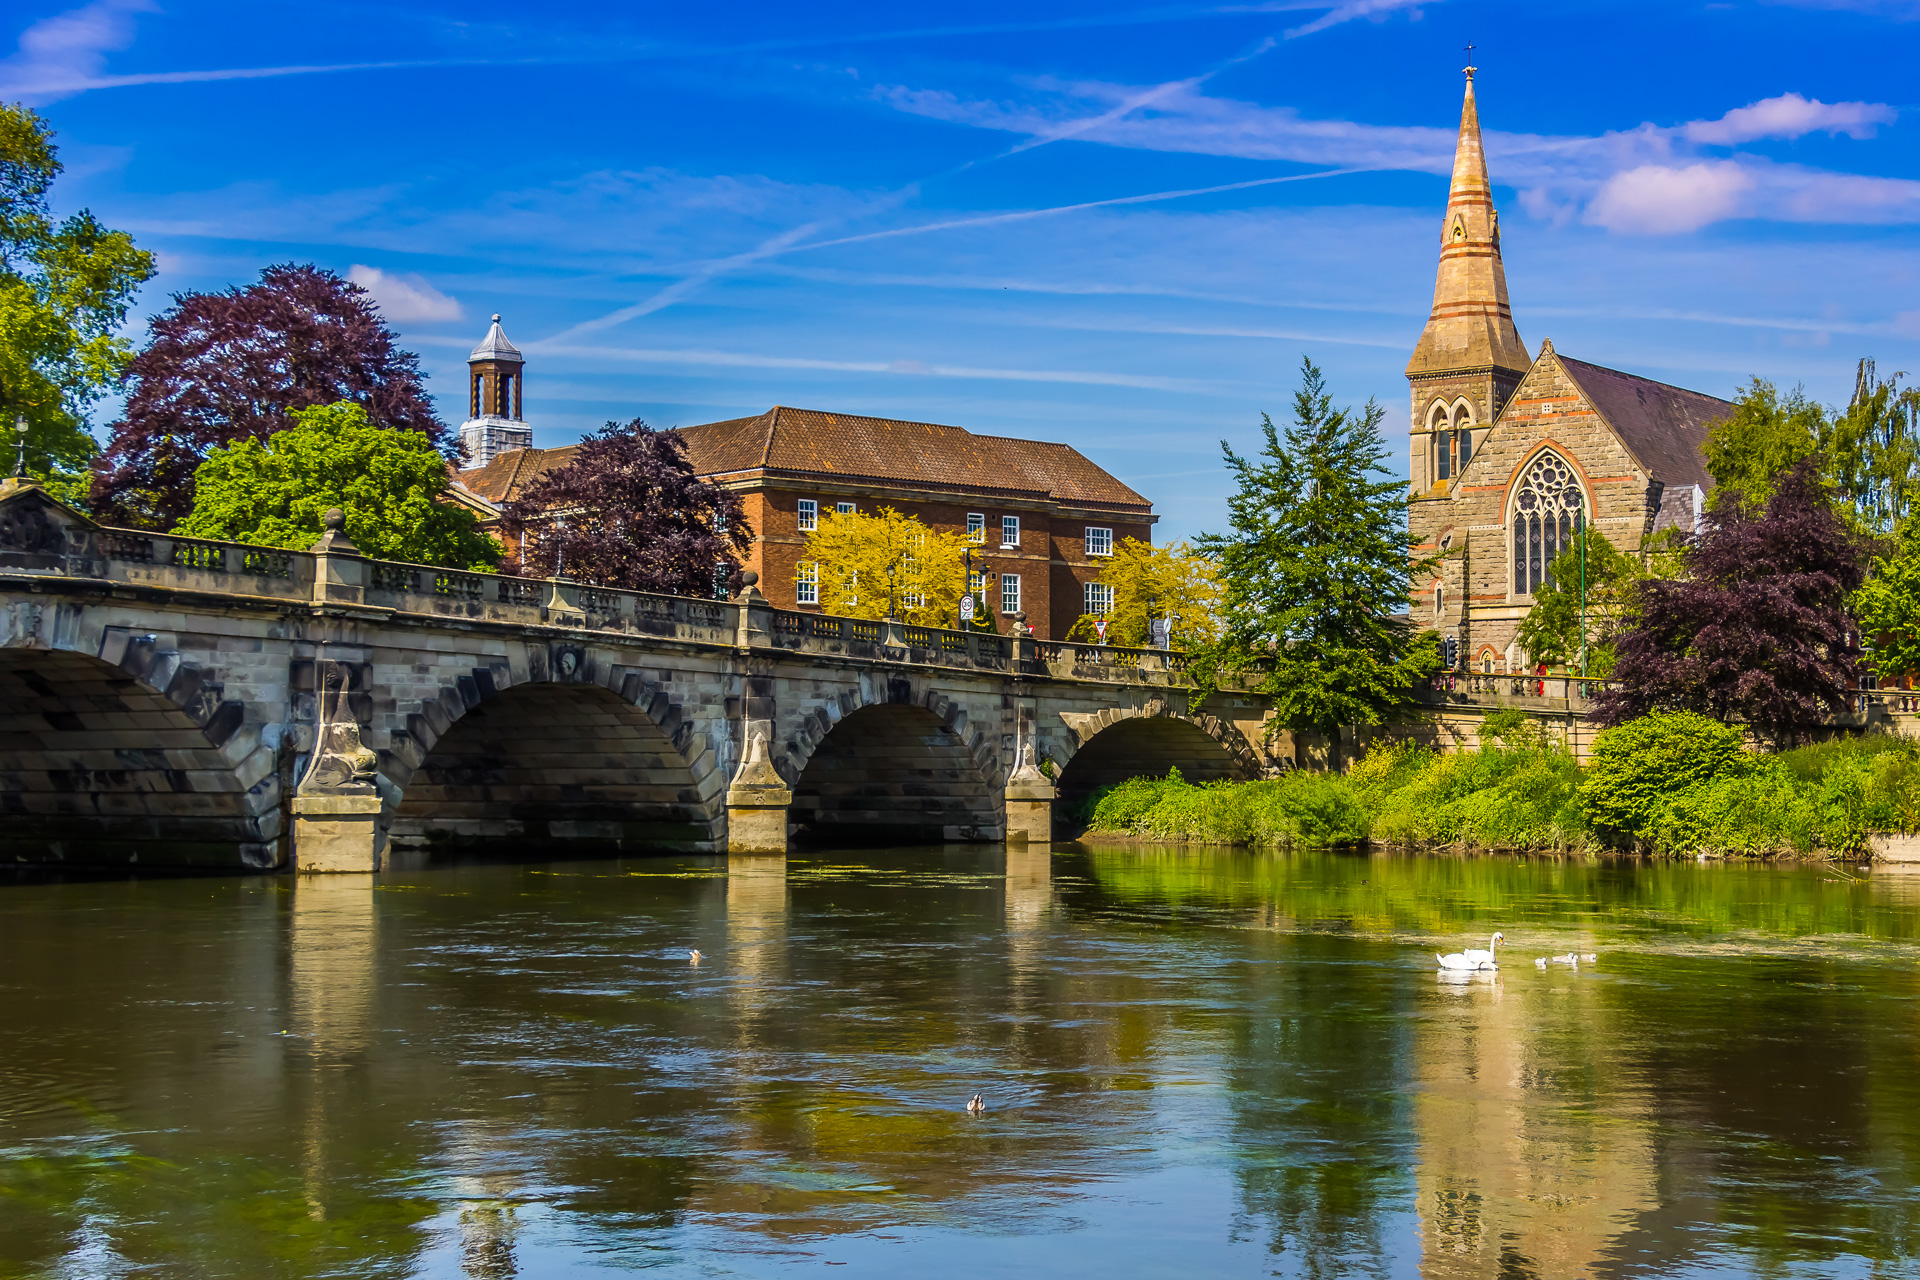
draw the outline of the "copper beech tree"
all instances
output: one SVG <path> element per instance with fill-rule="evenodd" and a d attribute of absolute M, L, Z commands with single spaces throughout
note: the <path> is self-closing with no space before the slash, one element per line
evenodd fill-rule
<path fill-rule="evenodd" d="M 1596 695 L 1596 720 L 1613 726 L 1654 710 L 1699 712 L 1723 721 L 1742 720 L 1778 744 L 1791 744 L 1834 713 L 1844 711 L 1857 681 L 1862 653 L 1847 604 L 1867 574 L 1867 547 L 1835 509 L 1820 480 L 1818 455 L 1802 458 L 1777 479 L 1763 509 L 1757 511 L 1733 494 L 1720 503 L 1714 519 L 1682 552 L 1683 578 L 1646 581 L 1637 589 L 1633 621 L 1616 637 L 1615 687 Z"/>
<path fill-rule="evenodd" d="M 359 404 L 374 426 L 422 432 L 449 460 L 458 457 L 458 439 L 438 418 L 423 386 L 416 356 L 396 347 L 394 337 L 365 289 L 319 267 L 289 263 L 267 267 L 256 284 L 219 293 L 181 293 L 150 325 L 150 340 L 127 367 L 128 392 L 124 416 L 111 426 L 108 448 L 95 463 L 91 502 L 100 519 L 119 524 L 170 530 L 193 511 L 195 470 L 212 449 L 244 440 L 262 441 L 292 424 L 295 410 L 346 401 Z"/>
<path fill-rule="evenodd" d="M 570 578 L 599 586 L 690 596 L 711 596 L 729 591 L 738 583 L 740 564 L 752 538 L 739 495 L 696 476 L 681 438 L 675 432 L 656 430 L 637 418 L 627 423 L 610 422 L 579 445 L 568 465 L 542 474 L 504 508 L 500 529 L 510 557 L 501 572 Z"/>

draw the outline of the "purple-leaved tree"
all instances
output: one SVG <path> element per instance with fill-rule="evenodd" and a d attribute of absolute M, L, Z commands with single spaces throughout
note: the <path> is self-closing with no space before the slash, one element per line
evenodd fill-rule
<path fill-rule="evenodd" d="M 570 578 L 601 586 L 691 596 L 710 596 L 737 586 L 739 567 L 752 538 L 739 495 L 696 476 L 681 438 L 675 432 L 654 430 L 638 418 L 628 423 L 610 422 L 580 445 L 567 466 L 544 473 L 504 508 L 501 529 L 511 557 L 501 572 Z"/>
<path fill-rule="evenodd" d="M 1748 512 L 1737 500 L 1720 503 L 1713 523 L 1683 551 L 1684 577 L 1643 583 L 1635 617 L 1618 638 L 1613 688 L 1596 695 L 1596 720 L 1614 726 L 1655 709 L 1697 711 L 1725 721 L 1742 720 L 1777 744 L 1791 744 L 1829 715 L 1846 710 L 1862 653 L 1846 601 L 1864 580 L 1868 550 L 1835 511 L 1821 484 L 1816 456 L 1800 460 L 1780 479 L 1761 513 Z"/>
<path fill-rule="evenodd" d="M 219 293 L 182 293 L 150 323 L 150 340 L 127 367 L 129 388 L 124 417 L 112 425 L 108 448 L 95 462 L 91 501 L 99 519 L 112 523 L 171 530 L 194 509 L 194 471 L 212 449 L 246 439 L 261 441 L 293 423 L 292 411 L 345 401 L 359 404 L 375 426 L 422 432 L 448 458 L 456 457 L 459 441 L 438 418 L 421 382 L 417 357 L 399 348 L 367 291 L 320 267 L 288 263 L 267 267 L 257 283 Z"/>

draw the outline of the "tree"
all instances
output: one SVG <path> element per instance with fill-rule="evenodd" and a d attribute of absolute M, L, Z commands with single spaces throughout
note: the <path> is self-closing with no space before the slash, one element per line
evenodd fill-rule
<path fill-rule="evenodd" d="M 1826 716 L 1846 709 L 1861 654 L 1846 603 L 1865 577 L 1866 548 L 1825 497 L 1815 457 L 1796 462 L 1778 482 L 1762 513 L 1733 502 L 1682 551 L 1687 576 L 1673 581 L 1649 580 L 1639 588 L 1637 615 L 1616 641 L 1615 687 L 1596 696 L 1596 717 L 1603 726 L 1619 724 L 1655 709 L 1696 711 L 1723 720 L 1743 720 L 1777 742 L 1792 742 Z"/>
<path fill-rule="evenodd" d="M 965 539 L 957 534 L 933 532 L 919 519 L 884 506 L 877 514 L 824 512 L 808 539 L 802 564 L 816 566 L 821 608 L 828 613 L 857 618 L 895 618 L 914 625 L 948 627 L 957 625 L 959 600 L 966 592 Z"/>
<path fill-rule="evenodd" d="M 1797 387 L 1783 398 L 1772 383 L 1756 377 L 1736 396 L 1733 415 L 1712 430 L 1703 448 L 1707 469 L 1717 485 L 1710 497 L 1713 510 L 1717 513 L 1730 503 L 1743 502 L 1755 511 L 1764 508 L 1777 479 L 1801 460 L 1817 453 L 1828 426 L 1826 411 Z"/>
<path fill-rule="evenodd" d="M 374 558 L 464 568 L 491 569 L 501 556 L 499 545 L 479 529 L 471 510 L 442 500 L 450 485 L 445 460 L 424 433 L 376 427 L 359 404 L 343 402 L 291 411 L 292 424 L 261 442 L 247 437 L 211 450 L 196 472 L 197 506 L 174 531 L 181 535 L 304 549 L 321 537 L 324 512 L 338 506 L 346 516 L 345 531 L 362 553 Z"/>
<path fill-rule="evenodd" d="M 1899 527 L 1893 555 L 1874 559 L 1871 578 L 1857 591 L 1852 605 L 1870 661 L 1882 681 L 1896 681 L 1920 672 L 1920 515 L 1910 515 Z"/>
<path fill-rule="evenodd" d="M 1258 669 L 1261 690 L 1275 698 L 1275 727 L 1312 728 L 1333 734 L 1342 726 L 1372 726 L 1411 707 L 1415 685 L 1441 665 L 1433 634 L 1417 632 L 1405 615 L 1411 574 L 1431 569 L 1432 561 L 1410 563 L 1405 486 L 1385 471 L 1389 455 L 1379 428 L 1385 411 L 1370 400 L 1361 413 L 1334 408 L 1320 371 L 1310 360 L 1303 360 L 1301 389 L 1295 395 L 1295 421 L 1282 436 L 1263 414 L 1264 448 L 1256 461 L 1221 447 L 1238 489 L 1229 500 L 1230 533 L 1203 535 L 1199 545 L 1217 563 L 1223 587 L 1224 634 L 1193 665 L 1201 697 L 1221 673 Z"/>
<path fill-rule="evenodd" d="M 1115 596 L 1104 643 L 1137 647 L 1150 644 L 1149 619 L 1172 617 L 1171 647 L 1182 650 L 1200 647 L 1217 640 L 1221 630 L 1219 616 L 1221 591 L 1214 562 L 1185 542 L 1161 548 L 1131 537 L 1122 539 L 1110 560 L 1100 570 L 1100 581 L 1111 587 Z M 1089 643 L 1100 639 L 1090 613 L 1077 621 L 1066 638 Z"/>
<path fill-rule="evenodd" d="M 56 225 L 48 210 L 47 192 L 62 169 L 47 121 L 24 107 L 0 104 L 0 438 L 6 442 L 6 472 L 12 471 L 15 415 L 27 420 L 27 464 L 34 475 L 50 479 L 58 496 L 74 500 L 80 476 L 97 447 L 86 426 L 89 409 L 120 377 L 132 353 L 130 344 L 116 335 L 137 288 L 154 274 L 154 256 L 137 248 L 126 233 L 109 230 L 84 209 Z"/>
<path fill-rule="evenodd" d="M 638 417 L 627 423 L 609 422 L 579 445 L 569 464 L 543 474 L 503 509 L 501 531 L 507 538 L 512 559 L 501 572 L 569 577 L 600 586 L 707 598 L 733 589 L 752 536 L 739 495 L 696 476 L 681 438 L 675 432 L 654 430 Z"/>
<path fill-rule="evenodd" d="M 1874 360 L 1862 358 L 1857 368 L 1855 393 L 1846 411 L 1831 414 L 1822 443 L 1829 460 L 1828 469 L 1838 497 L 1849 503 L 1861 527 L 1884 535 L 1900 527 L 1912 510 L 1916 464 L 1920 462 L 1920 388 L 1899 388 L 1900 372 L 1885 381 L 1879 380 Z"/>
<path fill-rule="evenodd" d="M 266 268 L 257 284 L 220 293 L 176 293 L 172 307 L 150 322 L 150 341 L 128 366 L 129 389 L 124 417 L 112 425 L 108 449 L 96 464 L 92 499 L 101 519 L 139 527 L 170 528 L 193 510 L 193 473 L 211 449 L 246 439 L 262 441 L 291 424 L 293 410 L 345 401 L 361 404 L 373 425 L 422 433 L 451 460 L 460 457 L 457 438 L 437 417 L 421 382 L 417 357 L 396 347 L 394 337 L 364 289 L 318 267 L 288 263 Z"/>
<path fill-rule="evenodd" d="M 1580 550 L 1583 541 L 1586 549 L 1584 572 L 1586 613 L 1587 674 L 1605 677 L 1612 668 L 1614 634 L 1631 616 L 1634 589 L 1643 575 L 1635 560 L 1617 550 L 1605 535 L 1589 525 L 1571 547 L 1557 556 L 1549 567 L 1548 583 L 1536 591 L 1532 607 L 1518 629 L 1516 640 L 1536 662 L 1570 666 L 1579 663 L 1582 634 L 1581 593 L 1582 568 Z"/>

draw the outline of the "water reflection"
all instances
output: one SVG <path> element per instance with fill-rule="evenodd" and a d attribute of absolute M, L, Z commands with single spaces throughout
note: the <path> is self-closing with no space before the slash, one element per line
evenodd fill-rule
<path fill-rule="evenodd" d="M 1003 1272 L 1487 1276 L 1910 1273 L 1920 1235 L 1920 937 L 1920 877 L 1830 870 L 1404 858 L 1262 857 L 1227 852 L 954 848 L 765 859 L 694 858 L 431 869 L 328 881 L 180 881 L 0 887 L 0 1275 L 516 1276 L 601 1268 L 764 1276 L 833 1261 L 887 1276 Z M 1431 956 L 1498 926 L 1511 942 L 1501 970 L 1444 982 Z M 1598 952 L 1597 965 L 1533 967 L 1533 956 Z"/>

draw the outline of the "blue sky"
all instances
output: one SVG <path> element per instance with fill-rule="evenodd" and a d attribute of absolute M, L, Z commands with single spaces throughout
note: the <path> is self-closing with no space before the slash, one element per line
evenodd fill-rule
<path fill-rule="evenodd" d="M 0 97 L 31 102 L 55 123 L 68 167 L 56 202 L 89 207 L 161 256 L 139 316 L 164 308 L 169 292 L 247 282 L 269 261 L 310 260 L 366 282 L 424 364 L 448 420 L 464 417 L 462 360 L 495 310 L 529 357 L 527 409 L 539 444 L 564 444 L 612 416 L 675 426 L 758 412 L 775 403 L 921 419 L 1072 443 L 1155 500 L 1174 539 L 1221 524 L 1219 439 L 1251 445 L 1262 410 L 1284 415 L 1303 353 L 1321 363 L 1342 400 L 1380 398 L 1397 448 L 1407 415 L 1402 369 L 1428 309 L 1467 40 L 1472 40 L 1516 318 L 1530 348 L 1549 336 L 1564 353 L 1724 396 L 1753 373 L 1844 401 L 1858 356 L 1875 355 L 1883 372 L 1920 367 L 1920 106 L 1913 101 L 1920 0 L 1640 3 L 1357 0 L 1155 6 L 1040 0 L 936 8 L 856 3 L 591 6 L 204 3 L 109 0 L 75 9 L 11 7 Z"/>

